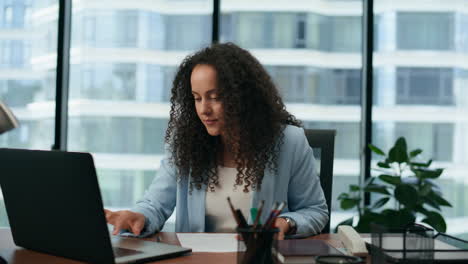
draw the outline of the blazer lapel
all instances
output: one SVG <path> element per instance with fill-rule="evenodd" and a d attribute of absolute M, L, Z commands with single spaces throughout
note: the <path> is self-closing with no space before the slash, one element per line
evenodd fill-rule
<path fill-rule="evenodd" d="M 206 187 L 204 184 L 200 190 L 193 188 L 191 195 L 188 190 L 186 191 L 190 194 L 187 197 L 188 201 L 187 202 L 188 207 L 189 227 L 190 232 L 205 232 L 205 205 L 206 191 Z M 189 183 L 188 189 L 190 185 Z"/>
<path fill-rule="evenodd" d="M 258 208 L 259 204 L 261 200 L 266 200 L 261 214 L 261 221 L 263 224 L 268 217 L 274 202 L 274 194 L 275 178 L 275 174 L 271 172 L 268 168 L 265 172 L 262 184 L 260 191 L 255 191 L 252 196 L 251 208 Z M 249 218 L 249 224 L 253 224 L 250 216 Z"/>

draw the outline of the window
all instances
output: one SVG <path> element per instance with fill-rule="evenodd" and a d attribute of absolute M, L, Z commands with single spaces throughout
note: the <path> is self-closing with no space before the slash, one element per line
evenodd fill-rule
<path fill-rule="evenodd" d="M 168 120 L 170 91 L 175 69 L 186 55 L 211 42 L 212 0 L 198 0 L 185 7 L 166 0 L 161 9 L 161 3 L 152 1 L 140 1 L 130 7 L 117 7 L 98 1 L 89 7 L 85 5 L 72 13 L 72 46 L 78 51 L 72 55 L 70 69 L 70 110 L 68 140 L 68 150 L 91 152 L 95 157 L 104 205 L 108 208 L 122 209 L 132 207 L 148 187 L 158 168 L 160 159 L 164 153 L 164 137 Z"/>
<path fill-rule="evenodd" d="M 296 48 L 304 48 L 306 44 L 306 16 L 305 14 L 301 14 L 297 16 L 297 29 L 295 45 Z"/>
<path fill-rule="evenodd" d="M 4 21 L 3 21 L 5 28 L 10 27 L 12 26 L 13 22 L 13 7 L 10 5 L 5 5 L 3 9 L 3 13 Z"/>
<path fill-rule="evenodd" d="M 410 12 L 401 12 L 397 14 L 397 37 L 398 49 L 417 50 L 452 50 L 454 46 L 454 19 L 453 14 L 441 12 L 424 13 Z"/>
<path fill-rule="evenodd" d="M 165 48 L 168 50 L 197 50 L 209 44 L 211 39 L 211 30 L 208 26 L 211 22 L 211 16 L 205 15 L 166 15 L 165 20 L 166 44 Z"/>
<path fill-rule="evenodd" d="M 424 160 L 433 159 L 434 167 L 440 167 L 445 169 L 439 181 L 443 191 L 443 195 L 454 207 L 445 209 L 442 214 L 446 217 L 448 233 L 463 237 L 468 233 L 468 227 L 456 223 L 463 222 L 468 211 L 468 198 L 465 194 L 468 186 L 461 179 L 466 178 L 468 155 L 466 144 L 468 133 L 466 119 L 466 111 L 468 94 L 465 89 L 468 80 L 466 72 L 459 60 L 467 55 L 466 42 L 468 35 L 466 28 L 466 14 L 460 11 L 457 3 L 449 1 L 442 3 L 433 0 L 425 1 L 425 6 L 430 6 L 437 10 L 445 10 L 433 13 L 413 5 L 410 11 L 394 11 L 398 10 L 409 10 L 408 4 L 403 2 L 394 2 L 389 6 L 387 1 L 375 1 L 375 10 L 379 10 L 379 21 L 377 25 L 379 49 L 375 57 L 375 72 L 377 102 L 373 107 L 374 129 L 373 140 L 374 144 L 386 150 L 401 136 L 405 136 L 409 149 L 422 148 Z M 431 61 L 430 65 L 425 61 Z"/>
<path fill-rule="evenodd" d="M 42 18 L 33 22 L 29 19 L 32 13 L 39 10 L 39 6 L 48 7 L 58 4 L 56 0 L 50 0 L 46 2 L 42 0 L 2 0 L 0 4 L 0 33 L 3 37 L 0 41 L 0 100 L 10 107 L 20 123 L 19 127 L 0 136 L 0 147 L 42 149 L 50 149 L 54 139 L 54 120 L 55 80 L 56 62 L 53 58 L 55 57 L 57 37 L 56 29 L 48 34 Z M 0 226 L 8 226 L 7 219 L 2 198 L 0 198 Z M 57 28 L 57 21 L 52 19 L 48 22 L 50 28 Z M 51 17 L 57 16 L 58 10 L 52 9 L 47 15 Z M 41 63 L 33 62 L 36 58 L 42 58 Z M 51 43 L 55 43 L 53 47 L 47 47 Z M 48 36 L 50 42 L 45 41 Z M 54 82 L 49 82 L 52 77 Z"/>
<path fill-rule="evenodd" d="M 453 104 L 453 70 L 445 68 L 397 68 L 397 104 L 421 104 L 444 105 L 449 105 Z"/>
<path fill-rule="evenodd" d="M 323 49 L 328 50 L 335 52 L 360 52 L 361 48 L 361 17 L 351 16 L 338 16 L 336 17 L 329 17 L 327 30 L 329 30 L 329 34 L 324 33 L 321 35 L 326 35 L 329 41 Z"/>
<path fill-rule="evenodd" d="M 423 152 L 425 159 L 432 159 L 440 161 L 451 161 L 453 152 L 453 130 L 454 126 L 450 123 L 435 124 L 429 123 L 400 123 L 396 123 L 395 132 L 395 139 L 402 136 L 406 138 L 408 144 L 408 148 L 411 149 L 421 148 L 424 152 Z"/>
<path fill-rule="evenodd" d="M 358 182 L 359 168 L 359 120 L 359 115 L 353 116 L 352 121 L 341 107 L 345 106 L 359 113 L 360 91 L 360 60 L 356 60 L 356 68 L 343 68 L 343 61 L 336 55 L 343 52 L 360 54 L 361 44 L 361 16 L 350 10 L 340 10 L 340 15 L 330 15 L 334 11 L 321 8 L 313 1 L 303 1 L 300 11 L 283 5 L 274 0 L 261 2 L 265 4 L 248 5 L 234 0 L 221 0 L 221 41 L 231 41 L 251 51 L 267 69 L 280 92 L 288 110 L 304 122 L 305 127 L 310 128 L 337 129 L 336 147 L 337 169 L 335 175 L 341 176 L 334 181 L 333 192 L 340 191 L 336 187 L 345 184 Z M 337 224 L 348 212 L 338 213 L 336 200 L 334 200 L 331 225 Z M 362 8 L 362 1 L 353 1 L 350 5 L 358 10 Z M 290 52 L 291 56 L 284 56 L 285 52 Z M 298 59 L 301 55 L 305 60 Z"/>
<path fill-rule="evenodd" d="M 137 47 L 139 29 L 138 24 L 138 12 L 135 10 L 118 10 L 115 14 L 116 24 L 117 28 L 116 29 L 116 42 L 119 47 Z"/>
<path fill-rule="evenodd" d="M 333 100 L 333 104 L 338 104 L 343 105 L 350 104 L 354 104 L 356 105 L 360 103 L 361 85 L 361 74 L 359 70 L 350 70 L 337 69 L 330 71 L 330 87 L 332 90 L 332 94 L 335 94 L 334 98 L 330 98 Z"/>
<path fill-rule="evenodd" d="M 96 17 L 89 16 L 85 16 L 84 19 L 84 28 L 83 32 L 84 36 L 83 35 L 84 42 L 92 46 L 94 46 L 96 41 Z"/>

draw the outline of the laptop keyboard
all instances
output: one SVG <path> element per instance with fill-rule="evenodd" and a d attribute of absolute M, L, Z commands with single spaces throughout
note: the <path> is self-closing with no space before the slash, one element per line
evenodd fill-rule
<path fill-rule="evenodd" d="M 115 258 L 129 256 L 141 253 L 144 253 L 141 251 L 131 249 L 115 247 L 113 247 L 114 256 Z"/>

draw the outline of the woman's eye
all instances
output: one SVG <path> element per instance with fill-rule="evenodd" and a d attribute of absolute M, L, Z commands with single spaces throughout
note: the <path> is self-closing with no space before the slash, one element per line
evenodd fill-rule
<path fill-rule="evenodd" d="M 201 101 L 201 98 L 194 98 L 195 101 Z"/>

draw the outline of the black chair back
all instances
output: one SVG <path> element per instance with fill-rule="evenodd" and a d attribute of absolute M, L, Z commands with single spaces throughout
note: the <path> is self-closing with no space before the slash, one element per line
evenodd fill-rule
<path fill-rule="evenodd" d="M 333 174 L 334 150 L 334 144 L 335 140 L 336 130 L 308 129 L 304 129 L 309 144 L 314 151 L 314 155 L 317 160 L 320 160 L 320 168 L 319 175 L 322 188 L 323 189 L 330 216 L 331 208 L 331 198 L 332 194 Z M 322 231 L 322 233 L 330 233 L 330 219 L 327 224 Z"/>

